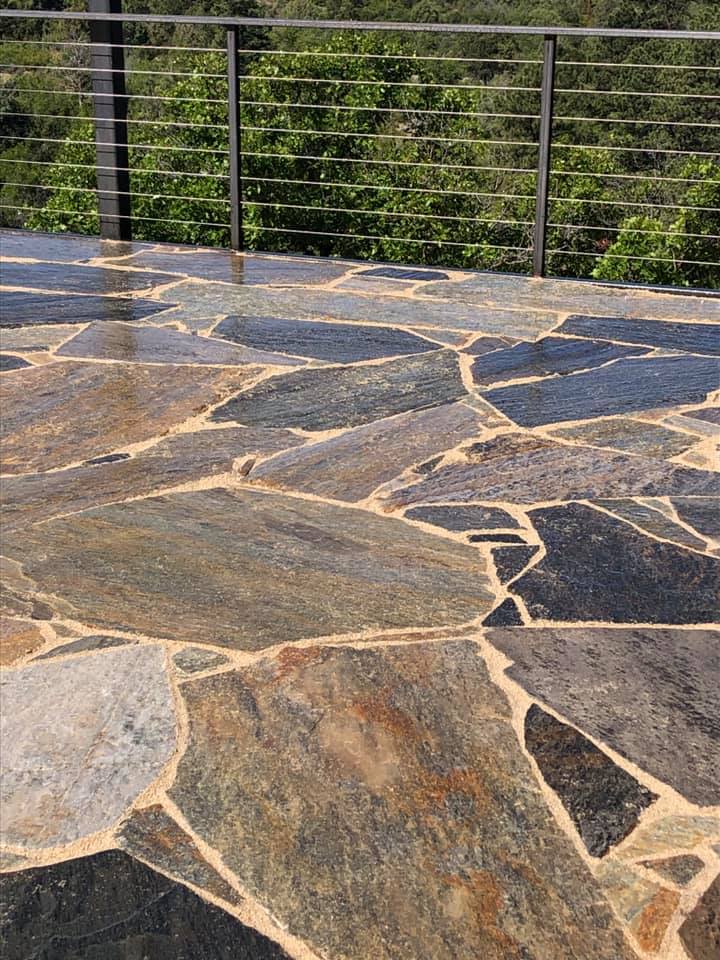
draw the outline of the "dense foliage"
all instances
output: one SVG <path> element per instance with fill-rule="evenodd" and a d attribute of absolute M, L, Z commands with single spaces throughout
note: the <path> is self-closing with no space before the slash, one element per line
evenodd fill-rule
<path fill-rule="evenodd" d="M 244 220 L 247 245 L 253 248 L 528 271 L 533 224 L 541 39 L 503 36 L 446 36 L 253 30 L 243 35 L 243 129 Z M 549 234 L 550 270 L 556 274 L 698 286 L 720 287 L 720 202 L 719 55 L 710 43 L 561 40 L 559 51 Z M 132 94 L 130 124 L 134 233 L 137 238 L 222 245 L 228 242 L 227 90 L 225 52 L 167 51 L 167 47 L 223 47 L 223 32 L 165 24 L 126 28 Z M 5 117 L 1 159 L 3 222 L 22 222 L 37 229 L 96 231 L 93 131 L 87 71 L 38 71 L 32 65 L 87 66 L 84 48 L 2 44 L 2 62 L 29 65 L 1 75 L 7 114 L 67 114 L 81 119 L 59 120 L 27 116 Z M 714 2 L 680 0 L 671 10 L 653 0 L 585 2 L 521 0 L 449 7 L 438 0 L 341 2 L 328 9 L 300 0 L 270 0 L 264 8 L 277 15 L 616 26 L 719 27 L 720 15 Z M 13 38 L 85 39 L 84 25 L 17 23 Z M 221 13 L 224 2 L 184 4 L 183 12 Z M 142 8 L 165 13 L 178 9 L 176 0 L 155 0 Z M 614 67 L 576 65 L 586 61 L 622 64 Z M 260 13 L 251 0 L 239 12 Z M 609 94 L 610 89 L 650 94 Z M 657 63 L 662 69 L 631 65 Z"/>

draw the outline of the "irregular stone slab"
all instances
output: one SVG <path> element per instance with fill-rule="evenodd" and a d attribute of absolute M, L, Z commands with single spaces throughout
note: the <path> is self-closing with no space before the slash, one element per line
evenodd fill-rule
<path fill-rule="evenodd" d="M 698 470 L 643 457 L 586 448 L 573 448 L 527 434 L 507 434 L 471 445 L 463 451 L 463 458 L 432 470 L 423 481 L 387 494 L 386 502 L 390 509 L 417 503 L 463 503 L 475 500 L 526 503 L 558 499 L 588 499 L 596 497 L 660 496 L 690 494 L 720 494 L 720 477 L 715 472 Z"/>
<path fill-rule="evenodd" d="M 539 283 L 535 278 L 485 273 L 469 273 L 461 280 L 428 285 L 422 289 L 425 296 L 478 306 L 490 304 L 511 302 L 515 305 L 532 309 L 554 310 L 566 315 L 570 311 L 601 316 L 650 317 L 661 319 L 720 320 L 720 300 L 716 297 L 698 297 L 694 295 L 661 294 L 628 288 L 614 288 L 584 281 L 552 280 L 545 279 Z"/>
<path fill-rule="evenodd" d="M 138 643 L 136 639 L 111 635 L 89 635 L 69 642 L 53 648 L 49 651 L 34 658 L 35 661 L 50 659 L 62 656 L 99 650 L 103 650 L 114 647 Z"/>
<path fill-rule="evenodd" d="M 210 338 L 186 334 L 166 327 L 134 326 L 122 323 L 101 322 L 92 324 L 56 351 L 58 356 L 102 358 L 136 363 L 149 362 L 154 363 L 240 365 L 248 363 L 297 366 L 304 361 L 274 354 L 235 346 Z"/>
<path fill-rule="evenodd" d="M 53 293 L 13 291 L 4 290 L 0 299 L 0 327 L 7 328 L 30 325 L 75 324 L 97 321 L 138 321 L 168 309 L 170 304 L 148 299 L 116 296 L 94 296 Z"/>
<path fill-rule="evenodd" d="M 692 912 L 682 924 L 679 931 L 680 938 L 691 960 L 715 960 L 720 952 L 720 873 L 715 879 Z"/>
<path fill-rule="evenodd" d="M 720 722 L 717 709 L 717 691 L 720 686 L 719 632 L 704 630 L 605 628 L 525 628 L 521 631 L 496 629 L 489 632 L 488 640 L 515 662 L 508 674 L 533 695 L 547 703 L 572 722 L 698 804 L 709 805 L 718 803 L 719 787 L 716 773 L 720 762 Z M 666 846 L 639 845 L 626 853 L 635 858 L 665 852 Z M 720 833 L 720 820 L 701 823 L 702 831 L 714 827 Z M 685 846 L 680 840 L 672 840 L 670 848 Z"/>
<path fill-rule="evenodd" d="M 720 424 L 720 406 L 711 406 L 685 412 L 685 416 L 691 417 L 693 419 L 699 420 L 718 425 Z"/>
<path fill-rule="evenodd" d="M 535 546 L 511 546 L 492 549 L 492 555 L 498 577 L 501 583 L 506 584 L 524 570 L 539 548 Z"/>
<path fill-rule="evenodd" d="M 30 353 L 50 351 L 77 333 L 77 326 L 73 324 L 40 324 L 32 326 L 2 327 L 2 348 L 19 353 Z M 3 297 L 8 294 L 3 293 Z"/>
<path fill-rule="evenodd" d="M 658 797 L 615 763 L 577 730 L 559 721 L 534 703 L 525 715 L 525 745 L 537 763 L 545 780 L 558 796 L 577 828 L 584 845 L 592 856 L 602 857 L 635 828 L 642 812 Z"/>
<path fill-rule="evenodd" d="M 463 348 L 462 352 L 475 356 L 479 356 L 511 346 L 518 341 L 508 337 L 495 337 L 481 336 L 476 339 L 468 346 Z"/>
<path fill-rule="evenodd" d="M 214 336 L 260 350 L 268 350 L 328 361 L 346 363 L 400 355 L 424 353 L 437 349 L 437 344 L 408 332 L 390 327 L 324 322 L 311 322 L 271 317 L 233 316 L 223 320 L 212 330 Z"/>
<path fill-rule="evenodd" d="M 671 502 L 681 520 L 692 526 L 702 535 L 713 538 L 720 538 L 720 500 L 716 497 L 673 497 Z"/>
<path fill-rule="evenodd" d="M 667 540 L 702 551 L 706 546 L 705 542 L 671 520 L 663 513 L 656 509 L 631 499 L 614 499 L 612 500 L 596 500 L 591 502 L 608 510 L 617 516 L 632 523 L 657 536 Z"/>
<path fill-rule="evenodd" d="M 306 370 L 279 377 L 273 377 L 240 395 L 214 411 L 211 418 L 216 421 L 232 420 L 248 425 L 275 427 L 295 427 L 313 431 L 356 426 L 412 410 L 436 406 L 466 396 L 455 354 L 447 349 L 415 357 L 401 358 L 378 365 Z"/>
<path fill-rule="evenodd" d="M 288 431 L 259 428 L 229 428 L 203 430 L 173 435 L 142 451 L 129 460 L 126 456 L 97 458 L 97 462 L 48 473 L 3 479 L 4 529 L 8 531 L 55 516 L 77 512 L 86 508 L 129 498 L 217 474 L 230 472 L 236 459 L 256 455 L 267 455 L 302 444 L 302 439 Z"/>
<path fill-rule="evenodd" d="M 33 849 L 68 844 L 111 826 L 127 807 L 158 776 L 174 751 L 176 735 L 173 700 L 166 673 L 164 651 L 159 645 L 137 645 L 108 650 L 77 659 L 40 662 L 5 672 L 0 679 L 3 700 L 2 729 L 4 776 L 0 787 L 4 810 L 2 836 L 5 843 Z"/>
<path fill-rule="evenodd" d="M 138 246 L 102 240 L 97 238 L 45 233 L 37 231 L 1 229 L 0 234 L 0 251 L 3 257 L 26 258 L 67 263 L 84 258 L 90 258 L 103 255 L 105 250 L 109 255 L 116 251 L 117 256 L 123 251 L 130 252 Z"/>
<path fill-rule="evenodd" d="M 512 533 L 497 533 L 489 534 L 484 533 L 480 534 L 472 534 L 467 538 L 469 542 L 474 543 L 490 542 L 495 543 L 499 542 L 503 543 L 520 544 L 525 544 L 526 542 L 522 536 Z"/>
<path fill-rule="evenodd" d="M 426 506 L 414 507 L 406 511 L 404 515 L 407 519 L 422 521 L 452 531 L 463 531 L 490 528 L 515 528 L 520 526 L 513 516 L 506 511 L 496 507 L 489 507 L 478 505 L 466 505 L 464 506 Z"/>
<path fill-rule="evenodd" d="M 38 868 L 4 874 L 0 879 L 0 928 L 6 951 L 4 960 L 25 960 L 30 956 L 63 960 L 93 960 L 100 957 L 117 960 L 133 957 L 166 960 L 288 960 L 287 954 L 277 945 L 179 883 L 170 880 L 120 851 L 110 851 Z"/>
<path fill-rule="evenodd" d="M 680 902 L 680 893 L 663 887 L 654 896 L 645 908 L 630 924 L 630 929 L 642 949 L 651 953 L 655 953 L 659 951 L 670 923 L 675 914 Z"/>
<path fill-rule="evenodd" d="M 205 859 L 194 840 L 167 814 L 161 805 L 155 804 L 132 812 L 129 818 L 121 825 L 117 838 L 121 848 L 134 857 L 186 883 L 190 883 L 230 904 L 237 904 L 243 901 L 238 893 Z"/>
<path fill-rule="evenodd" d="M 485 391 L 481 395 L 512 420 L 521 425 L 530 427 L 568 420 L 582 420 L 622 413 L 703 401 L 707 394 L 720 386 L 720 361 L 714 358 L 689 356 L 665 357 L 621 360 L 598 369 L 524 384 L 514 384 Z"/>
<path fill-rule="evenodd" d="M 131 454 L 123 453 L 115 453 L 102 456 L 91 458 L 84 463 L 88 465 L 98 465 L 117 462 L 129 459 Z"/>
<path fill-rule="evenodd" d="M 186 647 L 173 655 L 173 663 L 183 673 L 190 674 L 213 668 L 228 662 L 228 658 L 217 652 L 199 647 Z"/>
<path fill-rule="evenodd" d="M 720 560 L 646 537 L 624 522 L 579 504 L 568 504 L 563 506 L 533 510 L 528 516 L 546 547 L 546 555 L 514 584 L 514 590 L 523 598 L 531 615 L 539 619 L 601 621 L 619 623 L 715 623 L 720 621 Z"/>
<path fill-rule="evenodd" d="M 575 315 L 567 318 L 557 331 L 583 337 L 597 337 L 634 344 L 642 344 L 679 350 L 692 353 L 720 356 L 720 324 L 704 323 L 672 323 L 655 319 L 634 319 L 615 317 L 604 317 Z"/>
<path fill-rule="evenodd" d="M 471 620 L 490 609 L 492 601 L 483 559 L 477 550 L 428 533 L 402 521 L 325 503 L 264 492 L 253 488 L 182 493 L 97 508 L 5 536 L 6 553 L 20 556 L 26 573 L 47 593 L 56 593 L 82 623 L 190 642 L 252 650 L 289 640 L 374 629 L 455 625 Z"/>
<path fill-rule="evenodd" d="M 245 668 L 183 686 L 190 718 L 190 741 L 170 794 L 193 826 L 219 852 L 249 890 L 286 926 L 322 955 L 358 960 L 410 957 L 419 960 L 449 956 L 502 960 L 531 951 L 538 960 L 628 960 L 632 957 L 592 877 L 550 815 L 516 739 L 504 695 L 492 684 L 472 642 L 440 642 L 375 648 L 322 647 L 295 649 Z"/>
<path fill-rule="evenodd" d="M 250 366 L 235 370 L 131 364 L 92 364 L 75 361 L 63 362 L 21 371 L 0 383 L 0 403 L 3 413 L 0 429 L 3 447 L 4 473 L 20 473 L 51 469 L 163 434 L 172 426 L 202 412 L 205 408 L 238 390 L 256 375 L 260 368 Z"/>
<path fill-rule="evenodd" d="M 643 857 L 674 853 L 679 849 L 691 850 L 710 839 L 720 838 L 720 816 L 672 816 L 640 826 L 629 841 L 620 848 L 617 854 L 626 860 L 636 860 Z"/>
<path fill-rule="evenodd" d="M 251 472 L 249 479 L 273 488 L 302 491 L 329 498 L 351 502 L 364 499 L 382 484 L 401 474 L 405 469 L 440 448 L 451 447 L 483 432 L 476 413 L 464 404 L 454 403 L 401 415 L 361 426 L 325 441 L 283 453 L 262 464 Z"/>
<path fill-rule="evenodd" d="M 172 315 L 187 322 L 210 319 L 221 315 L 268 316 L 307 320 L 328 319 L 372 324 L 379 321 L 392 326 L 501 334 L 522 338 L 533 339 L 557 325 L 557 314 L 541 308 L 534 310 L 515 310 L 500 306 L 467 305 L 461 302 L 439 302 L 428 299 L 382 295 L 369 291 L 366 296 L 346 290 L 334 289 L 328 290 L 312 289 L 245 286 L 188 283 L 177 285 L 157 295 L 178 307 Z M 506 298 L 504 303 L 513 303 L 512 298 Z"/>
<path fill-rule="evenodd" d="M 522 342 L 508 348 L 481 355 L 472 365 L 471 372 L 475 384 L 484 386 L 497 382 L 532 377 L 542 377 L 552 374 L 566 374 L 574 371 L 597 367 L 624 356 L 647 353 L 650 348 L 634 347 L 617 344 L 602 340 L 591 340 L 569 339 L 551 336 L 532 343 Z"/>
<path fill-rule="evenodd" d="M 21 357 L 9 354 L 0 354 L 0 372 L 6 372 L 31 366 L 29 362 Z"/>
<path fill-rule="evenodd" d="M 679 893 L 660 886 L 638 876 L 635 872 L 616 862 L 607 862 L 600 869 L 598 877 L 606 895 L 615 910 L 644 951 L 655 953 L 659 950 L 670 922 L 679 904 Z"/>
<path fill-rule="evenodd" d="M 98 294 L 121 294 L 160 286 L 176 279 L 168 274 L 112 269 L 79 265 L 3 261 L 0 265 L 0 283 L 8 287 L 35 288 L 42 291 L 55 290 L 71 293 Z"/>
<path fill-rule="evenodd" d="M 681 415 L 675 415 L 667 417 L 663 422 L 670 427 L 676 428 L 694 433 L 700 437 L 716 438 L 720 437 L 720 425 L 695 417 L 685 414 Z"/>
<path fill-rule="evenodd" d="M 427 281 L 449 280 L 448 274 L 442 271 L 389 266 L 381 266 L 363 270 L 358 272 L 353 276 L 366 277 L 377 277 L 397 280 Z"/>
<path fill-rule="evenodd" d="M 3 616 L 0 619 L 0 667 L 6 667 L 32 653 L 43 646 L 46 641 L 37 622 L 25 619 L 14 619 Z"/>
<path fill-rule="evenodd" d="M 681 886 L 687 886 L 704 867 L 704 861 L 692 853 L 654 860 L 641 861 L 641 865 L 646 867 L 664 879 L 669 880 Z"/>
<path fill-rule="evenodd" d="M 518 626 L 523 624 L 522 618 L 515 602 L 511 597 L 508 597 L 482 621 L 483 626 L 493 627 L 510 626 Z"/>
<path fill-rule="evenodd" d="M 552 435 L 592 446 L 605 447 L 662 459 L 668 459 L 676 456 L 687 450 L 696 442 L 694 438 L 658 425 L 650 424 L 623 417 L 597 421 L 552 430 Z"/>

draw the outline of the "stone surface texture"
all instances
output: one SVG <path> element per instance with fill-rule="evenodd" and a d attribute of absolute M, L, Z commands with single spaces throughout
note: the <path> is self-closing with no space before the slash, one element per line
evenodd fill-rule
<path fill-rule="evenodd" d="M 0 749 L 3 768 L 0 825 L 0 953 L 11 960 L 717 960 L 720 833 L 720 297 L 479 272 L 41 234 L 13 230 L 0 232 Z"/>
<path fill-rule="evenodd" d="M 174 706 L 164 667 L 164 655 L 161 647 L 151 645 L 123 647 L 65 661 L 45 661 L 11 670 L 0 676 L 3 710 L 1 716 L 4 772 L 1 790 L 3 813 L 1 841 L 30 849 L 61 846 L 110 827 L 132 801 L 157 778 L 173 753 L 176 738 Z"/>

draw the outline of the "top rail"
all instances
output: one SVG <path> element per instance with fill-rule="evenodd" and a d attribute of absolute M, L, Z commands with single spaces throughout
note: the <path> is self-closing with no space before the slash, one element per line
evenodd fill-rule
<path fill-rule="evenodd" d="M 173 16 L 157 14 L 108 13 L 90 12 L 0 9 L 0 17 L 18 19 L 68 20 L 140 23 L 172 23 L 177 24 L 221 26 L 226 28 L 279 27 L 304 29 L 341 30 L 459 34 L 488 34 L 646 39 L 687 40 L 720 40 L 720 31 L 666 30 L 610 28 L 588 28 L 553 26 L 510 26 L 506 25 L 453 23 L 449 24 L 405 22 L 339 20 L 310 20 L 260 17 L 215 17 L 192 15 Z"/>

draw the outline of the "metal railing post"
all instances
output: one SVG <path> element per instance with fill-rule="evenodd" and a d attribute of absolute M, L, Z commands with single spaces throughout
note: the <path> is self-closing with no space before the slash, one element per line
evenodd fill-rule
<path fill-rule="evenodd" d="M 229 161 L 231 249 L 242 250 L 244 245 L 243 232 L 241 153 L 241 125 L 239 87 L 239 32 L 237 27 L 230 27 L 227 31 L 228 118 L 229 128 Z"/>
<path fill-rule="evenodd" d="M 541 108 L 536 191 L 536 206 L 533 247 L 533 274 L 537 277 L 544 277 L 546 269 L 546 249 L 548 202 L 552 137 L 555 76 L 556 45 L 557 39 L 555 35 L 546 35 L 544 41 L 544 52 L 541 94 Z"/>
<path fill-rule="evenodd" d="M 103 239 L 127 241 L 131 239 L 131 209 L 127 119 L 128 99 L 126 93 L 122 22 L 108 22 L 100 20 L 90 20 L 91 56 L 91 79 L 95 120 L 96 172 L 100 234 Z M 89 0 L 89 12 L 122 14 L 122 0 Z"/>

